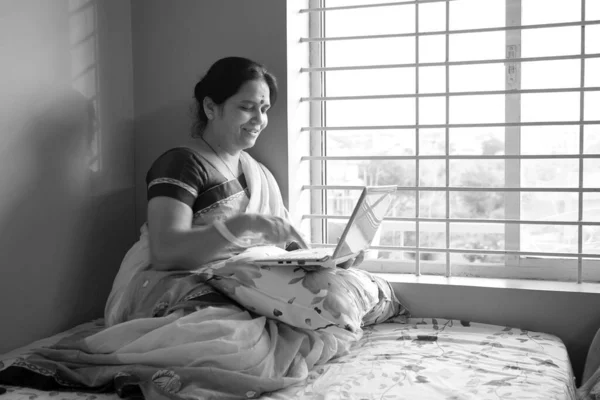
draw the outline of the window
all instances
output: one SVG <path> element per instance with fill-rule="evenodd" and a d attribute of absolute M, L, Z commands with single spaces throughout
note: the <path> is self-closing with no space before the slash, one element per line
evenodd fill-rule
<path fill-rule="evenodd" d="M 411 1 L 357 0 L 310 0 L 309 7 L 301 11 L 309 15 L 310 33 L 300 41 L 310 48 L 302 73 L 310 79 L 310 94 L 301 100 L 310 106 L 310 123 L 300 129 L 309 143 L 300 160 L 307 171 L 304 185 L 302 229 L 316 245 L 333 246 L 350 213 L 363 185 L 397 184 L 397 199 L 362 267 L 374 271 L 461 276 L 547 279 L 573 281 L 600 281 L 600 0 L 431 0 Z"/>

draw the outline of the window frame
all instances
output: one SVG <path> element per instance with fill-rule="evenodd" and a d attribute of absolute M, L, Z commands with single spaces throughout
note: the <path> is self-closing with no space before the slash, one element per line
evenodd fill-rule
<path fill-rule="evenodd" d="M 450 263 L 450 235 L 446 234 L 445 260 L 438 262 L 420 261 L 419 252 L 431 252 L 429 248 L 419 246 L 419 223 L 428 220 L 417 216 L 414 220 L 417 245 L 413 248 L 395 247 L 395 251 L 415 251 L 415 260 L 365 260 L 361 267 L 373 272 L 423 274 L 513 279 L 536 279 L 566 281 L 600 281 L 600 260 L 587 260 L 582 251 L 582 231 L 587 224 L 583 220 L 583 193 L 590 191 L 583 190 L 583 168 L 584 106 L 585 29 L 582 29 L 581 52 L 580 62 L 582 66 L 579 92 L 580 98 L 579 145 L 579 185 L 577 190 L 579 198 L 578 222 L 578 253 L 573 253 L 572 258 L 550 258 L 520 250 L 520 223 L 504 223 L 505 251 L 498 251 L 506 256 L 505 264 Z M 520 162 L 523 158 L 520 147 L 520 131 L 523 124 L 520 117 L 521 97 L 521 30 L 509 27 L 521 26 L 521 0 L 506 0 L 506 27 L 502 28 L 506 35 L 505 84 L 505 102 L 505 126 L 505 166 L 505 187 L 520 189 Z M 310 219 L 311 234 L 315 242 L 322 243 L 327 236 L 327 208 L 326 191 L 337 187 L 327 185 L 326 141 L 327 137 L 325 130 L 307 128 L 311 155 L 302 157 L 303 162 L 310 162 L 310 183 L 302 188 L 310 192 L 310 215 L 303 215 L 301 219 Z M 309 72 L 311 67 L 323 68 L 326 55 L 326 42 L 308 40 L 309 52 L 309 69 L 304 70 L 310 75 L 310 87 L 309 98 L 326 98 L 325 71 Z M 450 32 L 449 15 L 449 0 L 438 0 L 446 4 L 446 39 L 445 86 L 446 120 L 444 126 L 446 138 L 446 151 L 445 155 L 446 171 L 450 171 L 449 142 L 450 118 L 450 87 L 448 55 Z M 419 49 L 419 40 L 416 40 L 415 82 L 416 118 L 415 127 L 416 155 L 416 190 L 419 194 L 419 128 Z M 509 190 L 505 192 L 505 220 L 520 220 L 520 194 L 528 190 Z M 305 10 L 309 15 L 309 34 L 312 39 L 325 36 L 326 12 Z M 314 101 L 304 98 L 310 105 L 310 127 L 324 127 L 327 101 Z M 451 188 L 449 178 L 450 174 L 446 172 L 446 185 L 437 189 L 446 192 L 446 204 L 445 233 L 450 232 L 449 192 Z M 325 9 L 325 0 L 308 0 L 309 9 Z M 418 36 L 419 1 L 408 1 L 401 4 L 415 4 L 416 33 L 412 36 Z M 582 14 L 578 25 L 585 26 L 585 6 L 586 0 L 582 0 Z M 393 250 L 388 246 L 373 246 L 373 250 Z M 419 210 L 419 195 L 416 199 L 416 209 Z M 402 222 L 405 218 L 390 218 Z M 322 247 L 334 247 L 331 245 L 318 245 Z M 357 191 L 361 187 L 349 188 Z"/>

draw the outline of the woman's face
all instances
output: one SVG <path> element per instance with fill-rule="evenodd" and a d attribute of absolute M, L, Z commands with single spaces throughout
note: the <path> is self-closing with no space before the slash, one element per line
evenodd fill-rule
<path fill-rule="evenodd" d="M 215 118 L 212 122 L 216 132 L 229 148 L 242 150 L 254 146 L 256 140 L 263 129 L 267 126 L 268 122 L 267 112 L 270 107 L 269 95 L 270 95 L 269 87 L 264 80 L 253 80 L 243 84 L 238 92 L 224 102 L 218 109 L 216 113 Z"/>

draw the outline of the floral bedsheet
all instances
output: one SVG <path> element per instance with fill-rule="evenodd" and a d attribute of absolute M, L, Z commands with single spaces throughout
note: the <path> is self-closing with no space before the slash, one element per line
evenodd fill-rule
<path fill-rule="evenodd" d="M 353 346 L 350 353 L 313 369 L 306 384 L 263 396 L 263 400 L 314 399 L 418 399 L 422 400 L 513 399 L 576 399 L 573 374 L 565 346 L 558 338 L 552 335 L 507 327 L 453 320 L 401 318 L 365 328 L 363 338 Z M 5 386 L 7 393 L 0 396 L 0 400 L 42 399 L 69 400 L 118 400 L 117 394 L 97 394 L 77 392 L 47 392 L 26 388 Z M 21 349 L 0 357 L 0 370 L 12 363 L 24 351 Z M 37 347 L 54 343 L 66 333 L 33 344 Z M 102 321 L 94 321 L 72 329 L 85 331 Z"/>
<path fill-rule="evenodd" d="M 566 349 L 561 340 L 552 335 L 507 327 L 461 321 L 438 319 L 411 319 L 406 323 L 401 323 L 397 320 L 366 328 L 364 337 L 354 346 L 349 354 L 312 370 L 306 385 L 271 394 L 270 399 L 412 399 L 426 400 L 543 399 L 572 400 L 576 399 L 573 373 Z"/>

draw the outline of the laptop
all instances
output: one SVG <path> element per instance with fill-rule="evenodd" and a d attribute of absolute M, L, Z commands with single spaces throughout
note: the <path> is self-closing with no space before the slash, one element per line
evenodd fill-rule
<path fill-rule="evenodd" d="M 280 265 L 315 266 L 327 268 L 332 268 L 356 256 L 362 251 L 367 251 L 375 237 L 380 226 L 392 203 L 397 186 L 367 186 L 363 190 L 337 244 L 335 249 L 327 248 L 301 249 L 271 256 L 267 256 L 253 261 L 266 265 Z"/>

